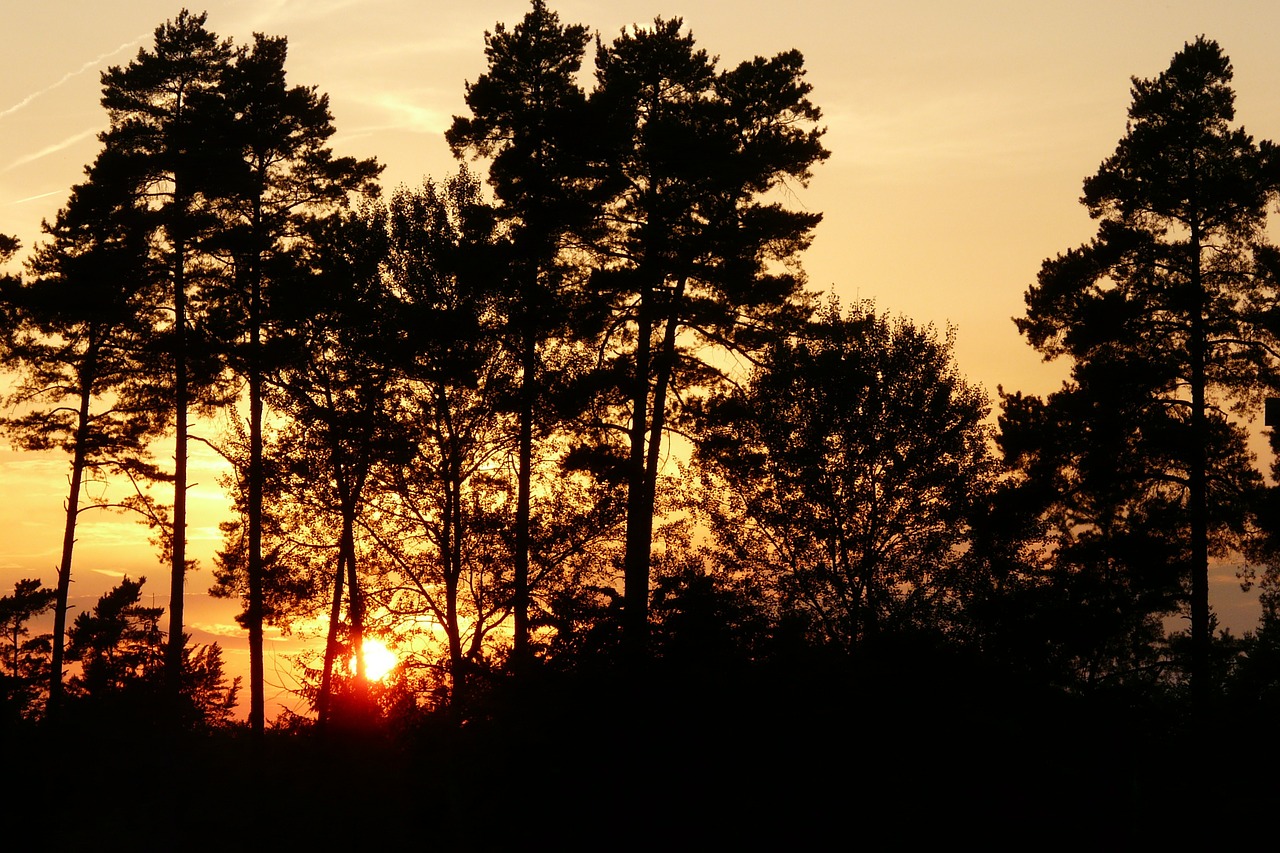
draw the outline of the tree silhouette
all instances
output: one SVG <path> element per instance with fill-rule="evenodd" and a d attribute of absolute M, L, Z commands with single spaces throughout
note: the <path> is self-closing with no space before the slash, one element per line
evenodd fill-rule
<path fill-rule="evenodd" d="M 234 343 L 229 352 L 231 366 L 246 382 L 249 409 L 246 512 L 247 520 L 247 585 L 246 620 L 250 642 L 250 725 L 259 734 L 264 726 L 263 600 L 265 567 L 262 556 L 264 387 L 268 376 L 289 356 L 288 326 L 318 307 L 304 296 L 307 284 L 298 252 L 307 236 L 303 223 L 346 207 L 350 193 L 376 193 L 373 181 L 381 168 L 376 162 L 334 157 L 327 143 L 334 131 L 327 100 L 312 88 L 287 85 L 285 78 L 286 39 L 256 35 L 252 46 L 238 49 L 219 86 L 223 122 L 215 139 L 226 181 L 213 202 L 221 220 L 214 251 L 223 254 L 231 272 L 220 280 L 215 307 Z"/>
<path fill-rule="evenodd" d="M 170 403 L 175 431 L 173 520 L 166 531 L 172 568 L 168 668 L 176 694 L 182 662 L 185 576 L 188 568 L 186 545 L 188 430 L 192 406 L 210 402 L 210 371 L 204 370 L 199 347 L 203 334 L 199 284 L 208 272 L 200 263 L 199 243 L 215 223 L 204 199 L 215 171 L 209 161 L 214 148 L 207 144 L 208 110 L 231 56 L 230 44 L 205 28 L 206 15 L 182 10 L 176 18 L 156 27 L 152 49 L 142 49 L 128 66 L 114 66 L 102 74 L 102 103 L 110 118 L 110 128 L 99 137 L 119 169 L 129 178 L 135 196 L 156 211 L 156 302 L 172 313 L 164 330 L 167 344 L 158 355 L 171 379 L 162 383 Z"/>
<path fill-rule="evenodd" d="M 164 608 L 140 605 L 144 577 L 134 581 L 125 576 L 121 583 L 101 596 L 92 610 L 78 614 L 68 634 L 70 656 L 81 664 L 81 672 L 68 683 L 81 718 L 96 725 L 137 723 L 138 716 L 161 704 L 167 678 L 167 647 L 160 624 Z M 179 691 L 182 713 L 177 722 L 196 727 L 227 725 L 236 700 L 239 678 L 228 685 L 222 671 L 221 648 L 216 644 L 191 649 L 184 636 L 183 668 Z"/>
<path fill-rule="evenodd" d="M 945 629 L 952 621 L 962 583 L 958 572 L 967 541 L 967 516 L 976 499 L 988 489 L 995 470 L 987 448 L 986 397 L 960 376 L 952 360 L 953 338 L 878 315 L 870 305 L 859 305 L 845 315 L 834 301 L 806 328 L 768 349 L 745 387 L 710 399 L 696 456 L 713 485 L 707 507 L 720 561 L 732 576 L 749 576 L 770 589 L 781 617 L 801 626 L 812 643 L 851 651 L 882 636 Z"/>
<path fill-rule="evenodd" d="M 314 285 L 306 295 L 313 309 L 293 326 L 303 357 L 291 359 L 274 377 L 273 406 L 288 417 L 272 451 L 284 461 L 285 493 L 274 498 L 296 506 L 296 527 L 320 527 L 326 553 L 336 544 L 324 661 L 315 706 L 320 727 L 328 721 L 335 664 L 341 644 L 341 609 L 345 587 L 350 641 L 356 660 L 356 688 L 366 680 L 362 647 L 364 600 L 357 563 L 356 539 L 373 470 L 377 464 L 390 464 L 405 440 L 396 430 L 387 398 L 403 368 L 402 359 L 407 346 L 397 326 L 395 305 L 385 270 L 388 248 L 388 213 L 383 205 L 369 205 L 357 212 L 316 221 L 308 260 L 315 273 Z"/>
<path fill-rule="evenodd" d="M 455 698 L 465 692 L 471 667 L 484 656 L 494 628 L 510 616 L 510 484 L 504 462 L 513 447 L 509 407 L 513 384 L 513 364 L 495 332 L 501 316 L 494 308 L 500 292 L 492 282 L 506 270 L 505 250 L 492 209 L 480 197 L 479 182 L 464 170 L 441 186 L 429 181 L 420 192 L 399 191 L 393 196 L 389 212 L 390 247 L 387 271 L 394 299 L 398 338 L 406 343 L 400 378 L 388 401 L 401 434 L 408 439 L 408 452 L 378 467 L 374 519 L 368 528 L 386 565 L 388 590 L 384 602 L 394 613 L 427 615 L 444 631 L 448 678 Z"/>
<path fill-rule="evenodd" d="M 624 568 L 626 630 L 636 650 L 645 644 L 655 494 L 663 436 L 673 403 L 687 390 L 716 381 L 718 372 L 695 354 L 698 348 L 757 349 L 767 329 L 796 316 L 804 298 L 795 263 L 821 216 L 789 209 L 767 198 L 770 191 L 793 182 L 804 185 L 814 164 L 828 156 L 821 144 L 820 111 L 809 101 L 801 54 L 791 50 L 769 59 L 757 58 L 722 73 L 676 18 L 622 33 L 610 44 L 596 43 L 597 86 L 590 101 L 603 136 L 599 178 L 608 197 L 600 211 L 608 230 L 595 244 L 603 263 L 596 283 L 615 305 L 612 333 L 602 346 L 606 371 L 616 382 L 613 404 L 626 415 L 627 547 Z"/>
<path fill-rule="evenodd" d="M 1274 251 L 1265 241 L 1266 206 L 1276 197 L 1278 172 L 1270 143 L 1257 144 L 1242 129 L 1230 127 L 1235 113 L 1231 63 L 1216 43 L 1201 36 L 1176 53 L 1168 69 L 1153 79 L 1134 78 L 1128 128 L 1114 152 L 1084 184 L 1083 202 L 1100 225 L 1092 242 L 1046 261 L 1036 283 L 1027 291 L 1027 316 L 1017 321 L 1020 329 L 1048 359 L 1067 355 L 1074 364 L 1077 392 L 1090 393 L 1107 384 L 1102 371 L 1121 371 L 1134 382 L 1127 392 L 1142 410 L 1141 419 L 1158 423 L 1154 436 L 1141 425 L 1131 450 L 1154 477 L 1179 494 L 1164 496 L 1167 503 L 1184 506 L 1192 638 L 1189 667 L 1196 706 L 1202 709 L 1209 697 L 1208 667 L 1211 632 L 1208 593 L 1209 556 L 1239 545 L 1239 535 L 1212 515 L 1211 506 L 1231 493 L 1249 473 L 1225 472 L 1214 463 L 1225 459 L 1249 467 L 1230 443 L 1240 438 L 1221 405 L 1254 405 L 1263 388 L 1274 382 L 1276 359 L 1267 319 L 1274 296 Z"/>
<path fill-rule="evenodd" d="M 66 622 L 77 520 L 83 511 L 82 490 L 86 479 L 128 473 L 135 484 L 156 472 L 146 461 L 146 444 L 161 431 L 160 416 L 140 381 L 139 361 L 150 342 L 154 316 L 147 284 L 150 278 L 147 213 L 115 176 L 108 152 L 89 171 L 90 181 L 74 188 L 68 204 L 44 230 L 52 241 L 39 246 L 28 267 L 35 278 L 25 284 L 11 277 L 0 284 L 0 309 L 6 316 L 0 359 L 20 380 L 7 402 L 24 413 L 0 422 L 15 444 L 29 450 L 62 449 L 71 456 L 63 540 L 57 580 L 48 712 L 56 718 L 61 700 Z"/>
<path fill-rule="evenodd" d="M 48 672 L 51 667 L 52 634 L 42 634 L 32 637 L 29 622 L 56 606 L 57 592 L 46 588 L 36 579 L 25 579 L 15 582 L 13 595 L 0 596 L 0 634 L 4 638 L 0 657 L 0 726 L 32 717 L 43 686 L 48 684 Z"/>
<path fill-rule="evenodd" d="M 517 493 L 515 525 L 513 657 L 518 665 L 529 655 L 530 536 L 532 457 L 545 347 L 550 338 L 567 335 L 585 320 L 580 291 L 573 288 L 573 270 L 562 257 L 568 236 L 591 225 L 593 209 L 588 203 L 583 141 L 589 136 L 585 121 L 586 96 L 576 81 L 589 35 L 583 25 L 563 25 L 541 0 L 533 0 L 529 13 L 509 32 L 502 23 L 485 36 L 488 70 L 465 90 L 471 118 L 456 117 L 447 134 L 451 148 L 459 155 L 466 151 L 493 159 L 488 173 L 512 242 L 508 328 L 501 334 L 519 363 Z"/>

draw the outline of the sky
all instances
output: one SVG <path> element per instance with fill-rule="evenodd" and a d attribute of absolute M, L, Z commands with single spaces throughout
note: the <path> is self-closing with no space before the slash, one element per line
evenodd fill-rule
<path fill-rule="evenodd" d="M 1124 135 L 1131 76 L 1154 77 L 1183 45 L 1201 34 L 1218 41 L 1234 63 L 1238 121 L 1258 139 L 1280 139 L 1280 4 L 1223 0 L 1211 3 L 1146 0 L 1003 2 L 816 0 L 713 2 L 709 0 L 551 0 L 564 23 L 583 23 L 609 40 L 624 26 L 677 16 L 722 66 L 795 48 L 804 54 L 814 102 L 823 110 L 829 158 L 792 202 L 824 215 L 805 261 L 810 287 L 846 301 L 873 300 L 880 310 L 957 331 L 956 359 L 962 373 L 996 399 L 997 388 L 1044 394 L 1058 386 L 1066 370 L 1043 361 L 1019 336 L 1012 321 L 1043 260 L 1091 239 L 1095 227 L 1078 201 L 1082 184 Z M 456 170 L 442 134 L 454 115 L 464 113 L 464 84 L 484 72 L 483 35 L 499 21 L 514 26 L 529 8 L 526 0 L 485 0 L 428 4 L 406 0 L 219 0 L 190 8 L 208 12 L 208 29 L 243 44 L 255 31 L 289 38 L 289 80 L 328 93 L 337 131 L 332 144 L 338 154 L 380 159 L 386 191 Z M 100 2 L 5 2 L 0 21 L 0 234 L 17 235 L 27 248 L 39 241 L 41 219 L 52 219 L 96 152 L 107 118 L 99 103 L 101 70 L 128 62 L 182 6 L 150 0 Z M 24 576 L 55 582 L 67 477 L 65 457 L 0 450 L 0 591 Z M 236 607 L 203 596 L 226 507 L 215 458 L 197 451 L 193 460 L 191 551 L 201 564 L 188 581 L 187 619 L 196 642 L 220 641 L 234 670 L 248 657 L 242 631 L 231 620 Z M 149 577 L 143 594 L 167 605 L 168 575 L 152 554 L 145 529 L 123 516 L 90 512 L 79 535 L 72 604 L 85 608 L 124 574 Z M 1251 628 L 1258 609 L 1228 569 L 1216 573 L 1212 597 L 1224 623 L 1238 632 Z M 288 659 L 298 640 L 272 637 L 267 670 L 279 703 L 289 704 Z"/>

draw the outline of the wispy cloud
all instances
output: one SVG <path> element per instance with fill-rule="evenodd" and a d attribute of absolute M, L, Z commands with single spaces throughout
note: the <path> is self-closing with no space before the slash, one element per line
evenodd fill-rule
<path fill-rule="evenodd" d="M 29 94 L 17 103 L 0 112 L 0 120 L 21 110 L 40 97 L 58 88 L 74 78 L 98 67 L 106 60 L 118 53 L 141 43 L 149 34 L 145 33 L 123 44 L 114 49 L 85 62 L 78 68 L 65 74 L 57 81 L 43 88 Z"/>
<path fill-rule="evenodd" d="M 95 136 L 98 132 L 97 128 L 91 128 L 29 154 L 18 158 L 5 167 L 3 171 L 6 172 L 66 149 L 88 138 Z"/>
<path fill-rule="evenodd" d="M 376 131 L 393 130 L 427 134 L 443 133 L 452 121 L 451 114 L 425 105 L 427 98 L 416 92 L 369 92 L 359 99 L 363 106 L 380 112 L 386 120 L 373 126 L 353 129 L 349 134 L 358 135 Z"/>
<path fill-rule="evenodd" d="M 126 573 L 112 570 L 102 569 L 94 569 L 90 572 L 114 579 L 123 579 L 128 576 Z"/>
<path fill-rule="evenodd" d="M 197 629 L 215 637 L 227 637 L 239 639 L 244 635 L 246 629 L 233 622 L 189 622 L 186 627 L 190 629 Z"/>
<path fill-rule="evenodd" d="M 252 4 L 252 13 L 247 16 L 247 23 L 254 28 L 278 27 L 284 24 L 323 18 L 358 6 L 364 12 L 372 3 L 368 0 L 260 0 Z"/>

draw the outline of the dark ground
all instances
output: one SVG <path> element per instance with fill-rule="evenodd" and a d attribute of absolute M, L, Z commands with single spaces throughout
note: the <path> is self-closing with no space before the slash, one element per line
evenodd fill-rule
<path fill-rule="evenodd" d="M 825 680 L 740 678 L 706 674 L 669 679 L 640 692 L 603 680 L 561 683 L 492 701 L 486 715 L 463 724 L 427 717 L 397 728 L 333 733 L 322 743 L 311 732 L 270 732 L 258 752 L 242 730 L 167 737 L 137 720 L 98 730 L 9 732 L 4 747 L 3 848 L 193 850 L 330 848 L 344 842 L 455 850 L 808 849 L 922 849 L 962 844 L 983 849 L 1096 851 L 1183 847 L 1201 835 L 1217 849 L 1233 849 L 1230 837 L 1264 826 L 1277 792 L 1275 753 L 1264 721 L 1220 720 L 1205 772 L 1194 774 L 1192 740 L 1178 712 L 1115 699 L 954 687 L 935 681 L 878 680 L 875 688 Z"/>

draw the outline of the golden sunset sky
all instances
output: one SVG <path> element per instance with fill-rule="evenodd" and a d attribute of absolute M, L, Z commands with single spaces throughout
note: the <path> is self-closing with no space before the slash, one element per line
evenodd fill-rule
<path fill-rule="evenodd" d="M 1218 41 L 1235 64 L 1238 119 L 1257 138 L 1280 139 L 1280 3 L 1139 1 L 997 2 L 818 0 L 711 2 L 707 0 L 566 0 L 549 4 L 566 23 L 584 23 L 609 39 L 628 24 L 680 15 L 703 47 L 727 65 L 797 47 L 806 58 L 813 99 L 824 111 L 830 157 L 794 202 L 825 215 L 806 263 L 812 289 L 876 302 L 880 309 L 958 331 L 956 356 L 962 372 L 994 396 L 997 387 L 1042 394 L 1056 388 L 1064 369 L 1046 365 L 1019 337 L 1012 321 L 1043 259 L 1090 239 L 1094 227 L 1078 201 L 1081 185 L 1124 135 L 1130 76 L 1156 76 L 1185 42 L 1203 34 Z M 338 154 L 376 157 L 385 164 L 384 189 L 447 175 L 456 168 L 442 136 L 453 115 L 464 112 L 464 83 L 484 72 L 483 33 L 499 21 L 515 25 L 529 7 L 523 0 L 424 3 L 407 0 L 220 0 L 204 4 L 210 30 L 243 43 L 256 31 L 289 37 L 289 79 L 330 94 Z M 99 104 L 99 73 L 111 64 L 126 64 L 182 6 L 153 0 L 99 3 L 46 0 L 4 3 L 0 13 L 0 229 L 32 246 L 95 154 L 107 119 Z M 0 591 L 24 576 L 55 582 L 68 465 L 65 457 L 14 453 L 5 446 L 0 454 Z M 191 547 L 201 566 L 189 579 L 188 621 L 197 642 L 221 641 L 236 672 L 247 653 L 230 604 L 207 600 L 211 558 L 226 505 L 211 455 L 195 455 Z M 86 514 L 77 551 L 73 605 L 86 608 L 122 574 L 147 575 L 156 605 L 168 604 L 166 569 L 157 563 L 144 529 L 125 517 Z M 1257 607 L 1227 569 L 1217 576 L 1213 600 L 1225 624 L 1239 632 L 1251 628 Z M 275 641 L 278 672 L 268 659 L 268 679 L 285 691 L 290 642 Z"/>

